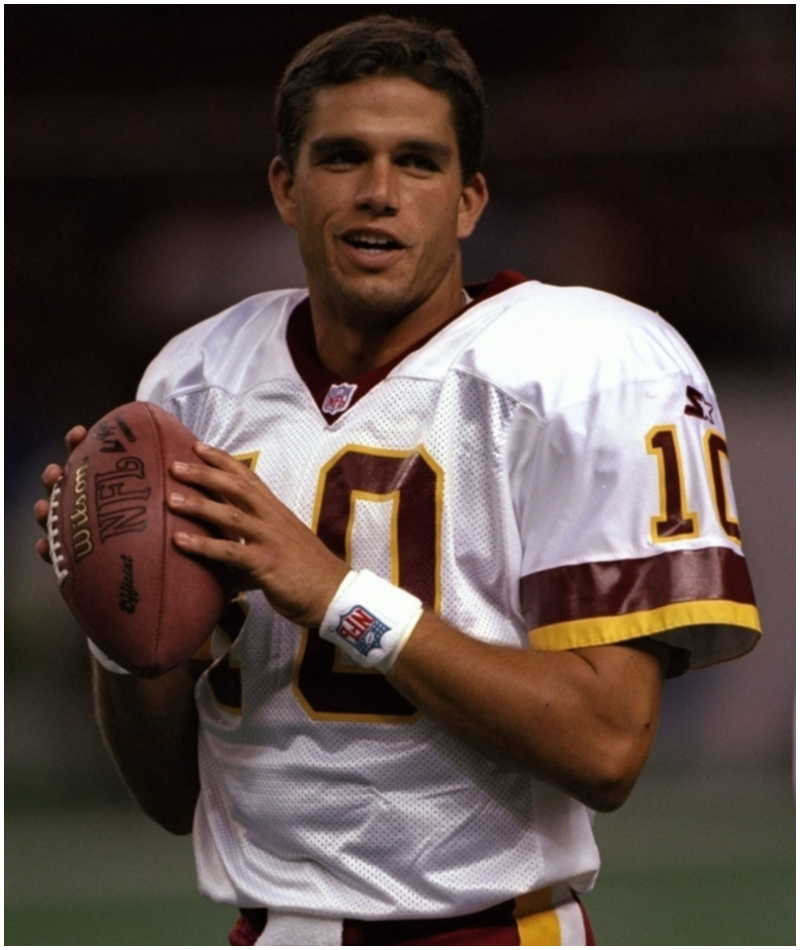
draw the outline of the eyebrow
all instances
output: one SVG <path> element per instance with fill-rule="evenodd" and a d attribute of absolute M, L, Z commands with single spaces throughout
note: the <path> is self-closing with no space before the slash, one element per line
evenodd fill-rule
<path fill-rule="evenodd" d="M 343 149 L 363 149 L 370 152 L 369 146 L 362 140 L 354 136 L 331 136 L 318 138 L 309 144 L 309 154 L 312 161 L 322 159 L 327 152 Z M 453 149 L 449 146 L 437 141 L 426 139 L 408 139 L 400 142 L 395 150 L 399 152 L 416 152 L 430 157 L 444 163 L 450 160 L 453 155 Z"/>

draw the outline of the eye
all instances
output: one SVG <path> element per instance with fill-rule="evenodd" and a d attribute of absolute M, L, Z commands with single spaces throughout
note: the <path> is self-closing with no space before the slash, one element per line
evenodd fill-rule
<path fill-rule="evenodd" d="M 339 167 L 356 165 L 361 163 L 364 159 L 363 153 L 356 149 L 348 148 L 333 150 L 321 156 L 320 164 Z"/>
<path fill-rule="evenodd" d="M 420 171 L 427 172 L 436 172 L 440 170 L 438 163 L 433 159 L 430 156 L 416 153 L 411 153 L 400 156 L 398 160 L 398 165 Z"/>

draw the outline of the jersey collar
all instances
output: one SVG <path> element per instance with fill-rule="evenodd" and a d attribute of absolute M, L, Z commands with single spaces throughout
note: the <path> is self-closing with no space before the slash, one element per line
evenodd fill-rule
<path fill-rule="evenodd" d="M 334 422 L 379 383 L 401 362 L 409 355 L 422 347 L 444 328 L 472 307 L 529 279 L 514 271 L 500 271 L 491 281 L 467 286 L 467 291 L 472 299 L 470 303 L 454 314 L 443 324 L 416 342 L 392 360 L 352 380 L 346 380 L 326 368 L 319 359 L 317 352 L 309 299 L 305 298 L 294 309 L 290 315 L 287 329 L 287 343 L 291 357 L 299 375 L 306 385 L 325 420 L 330 424 Z M 327 398 L 329 408 L 332 401 L 328 398 L 334 387 L 339 387 L 340 399 L 338 404 L 344 403 L 344 408 L 333 412 L 324 410 Z"/>

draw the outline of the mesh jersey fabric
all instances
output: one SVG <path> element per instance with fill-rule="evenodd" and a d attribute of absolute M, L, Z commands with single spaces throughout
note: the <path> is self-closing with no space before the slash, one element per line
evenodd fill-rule
<path fill-rule="evenodd" d="M 308 295 L 302 290 L 259 294 L 176 337 L 149 367 L 137 395 L 174 413 L 202 439 L 246 460 L 283 503 L 356 568 L 368 568 L 416 594 L 452 625 L 478 639 L 519 648 L 563 649 L 652 635 L 665 637 L 696 663 L 716 662 L 749 650 L 759 634 L 740 543 L 719 411 L 706 375 L 682 339 L 659 316 L 610 295 L 580 288 L 553 288 L 531 280 L 477 302 L 393 367 L 386 377 L 334 419 L 324 417 L 286 344 L 289 320 Z M 211 646 L 216 663 L 199 681 L 201 794 L 194 829 L 200 890 L 219 902 L 368 920 L 468 914 L 519 894 L 560 883 L 581 891 L 591 887 L 599 865 L 588 808 L 518 769 L 494 763 L 430 722 L 377 673 L 352 666 L 314 631 L 302 631 L 275 614 L 261 593 L 249 593 L 230 609 Z"/>

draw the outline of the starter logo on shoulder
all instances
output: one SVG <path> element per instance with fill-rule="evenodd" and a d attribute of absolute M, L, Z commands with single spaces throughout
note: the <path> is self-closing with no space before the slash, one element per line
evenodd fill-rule
<path fill-rule="evenodd" d="M 714 407 L 712 403 L 704 396 L 702 392 L 691 386 L 686 386 L 686 394 L 687 404 L 683 410 L 686 415 L 693 416 L 709 422 L 713 425 L 714 421 L 713 415 Z"/>
<path fill-rule="evenodd" d="M 380 620 L 368 610 L 360 605 L 356 605 L 345 614 L 340 615 L 340 621 L 335 632 L 344 640 L 349 643 L 360 653 L 366 657 L 371 650 L 380 647 L 381 639 L 392 628 Z"/>
<path fill-rule="evenodd" d="M 327 414 L 334 415 L 344 412 L 349 406 L 353 396 L 357 388 L 357 384 L 342 383 L 342 384 L 332 384 L 322 405 L 322 411 Z"/>

